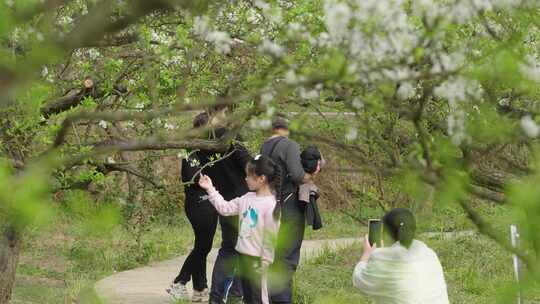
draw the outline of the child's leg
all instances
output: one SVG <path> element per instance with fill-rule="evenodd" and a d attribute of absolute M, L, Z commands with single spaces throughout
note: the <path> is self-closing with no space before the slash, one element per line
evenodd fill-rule
<path fill-rule="evenodd" d="M 263 292 L 267 289 L 262 287 L 262 279 L 260 264 L 260 258 L 244 255 L 240 255 L 240 269 L 242 280 L 242 285 L 244 297 L 244 303 L 249 304 L 264 304 L 268 303 L 268 297 L 267 292 Z M 263 294 L 267 294 L 265 298 L 263 298 Z"/>

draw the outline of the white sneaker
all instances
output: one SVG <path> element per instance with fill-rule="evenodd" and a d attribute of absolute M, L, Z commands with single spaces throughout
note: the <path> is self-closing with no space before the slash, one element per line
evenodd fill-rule
<path fill-rule="evenodd" d="M 172 283 L 166 290 L 168 294 L 169 294 L 176 300 L 190 300 L 191 298 L 186 285 L 185 284 L 177 283 Z"/>
<path fill-rule="evenodd" d="M 194 290 L 193 293 L 192 302 L 197 303 L 201 303 L 210 301 L 209 300 L 209 293 L 208 289 L 204 289 L 203 291 L 198 291 Z"/>

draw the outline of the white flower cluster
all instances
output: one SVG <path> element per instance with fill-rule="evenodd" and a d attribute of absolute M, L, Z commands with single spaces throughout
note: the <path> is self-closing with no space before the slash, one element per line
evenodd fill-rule
<path fill-rule="evenodd" d="M 539 136 L 540 134 L 540 127 L 532 118 L 532 117 L 527 115 L 527 116 L 522 117 L 521 122 L 521 126 L 524 131 L 528 137 L 535 138 Z"/>
<path fill-rule="evenodd" d="M 184 159 L 188 157 L 189 153 L 188 154 L 187 150 L 183 149 L 181 150 L 177 153 L 177 158 L 182 159 Z"/>
<path fill-rule="evenodd" d="M 351 127 L 345 135 L 345 139 L 349 141 L 354 141 L 358 136 L 358 129 L 355 127 Z"/>
<path fill-rule="evenodd" d="M 254 118 L 251 120 L 250 121 L 250 127 L 253 129 L 259 129 L 266 130 L 270 128 L 272 123 L 270 119 L 266 117 L 262 118 Z"/>
<path fill-rule="evenodd" d="M 465 113 L 462 109 L 457 109 L 449 113 L 447 120 L 448 134 L 450 135 L 452 143 L 457 146 L 461 144 L 466 138 L 465 121 Z"/>
<path fill-rule="evenodd" d="M 298 91 L 301 98 L 307 100 L 316 100 L 320 98 L 320 93 L 323 87 L 323 85 L 321 84 L 317 84 L 314 89 L 311 89 L 309 90 L 302 86 L 298 88 Z"/>
<path fill-rule="evenodd" d="M 259 52 L 260 51 L 264 53 L 267 53 L 277 58 L 279 58 L 283 56 L 285 52 L 284 48 L 278 44 L 265 38 L 259 48 Z"/>
<path fill-rule="evenodd" d="M 473 80 L 467 79 L 461 76 L 450 78 L 439 86 L 435 88 L 434 92 L 437 97 L 442 98 L 448 100 L 449 104 L 451 108 L 457 106 L 458 102 L 465 102 L 468 98 L 479 99 L 481 98 L 483 91 L 480 85 L 477 81 Z"/>
<path fill-rule="evenodd" d="M 416 87 L 410 82 L 406 81 L 401 83 L 397 91 L 397 97 L 401 100 L 406 100 L 411 98 L 415 96 L 416 94 Z"/>
<path fill-rule="evenodd" d="M 226 54 L 230 53 L 233 40 L 228 33 L 221 31 L 212 31 L 207 19 L 208 18 L 198 16 L 194 18 L 193 27 L 193 32 L 200 37 L 211 43 L 215 45 L 215 50 L 219 53 Z"/>
<path fill-rule="evenodd" d="M 297 75 L 296 71 L 294 69 L 290 69 L 286 72 L 285 76 L 285 80 L 284 78 L 285 83 L 289 84 L 290 85 L 295 85 L 300 83 L 301 82 L 305 81 L 305 76 L 301 75 Z"/>
<path fill-rule="evenodd" d="M 467 139 L 466 133 L 465 122 L 466 115 L 461 104 L 469 99 L 480 99 L 482 95 L 483 91 L 479 83 L 473 80 L 466 79 L 462 76 L 450 78 L 439 86 L 435 88 L 434 92 L 437 97 L 448 100 L 450 111 L 447 119 L 448 127 L 448 133 L 451 137 L 453 143 L 457 146 Z"/>
<path fill-rule="evenodd" d="M 92 48 L 86 52 L 86 54 L 91 60 L 95 60 L 101 57 L 101 53 L 96 49 Z"/>
<path fill-rule="evenodd" d="M 525 60 L 526 62 L 520 65 L 520 70 L 524 75 L 524 76 L 533 81 L 540 83 L 540 62 L 536 58 L 531 55 L 528 55 Z"/>
<path fill-rule="evenodd" d="M 255 7 L 256 7 L 261 10 L 265 18 L 272 23 L 277 24 L 281 22 L 282 20 L 282 15 L 281 11 L 277 8 L 273 8 L 270 4 L 262 0 L 255 0 L 254 3 Z"/>
<path fill-rule="evenodd" d="M 275 97 L 273 92 L 269 91 L 262 93 L 260 99 L 260 100 L 263 105 L 267 105 L 270 104 L 271 100 L 272 102 L 274 98 Z"/>
<path fill-rule="evenodd" d="M 167 121 L 164 125 L 164 128 L 168 130 L 173 130 L 177 129 L 177 126 L 175 124 L 168 122 Z"/>
<path fill-rule="evenodd" d="M 153 29 L 152 29 L 150 33 L 150 38 L 152 42 L 155 42 L 159 44 L 167 45 L 171 45 L 173 41 L 172 37 L 167 33 L 163 31 L 157 31 Z"/>
<path fill-rule="evenodd" d="M 334 41 L 338 43 L 342 41 L 348 34 L 348 29 L 352 16 L 352 9 L 346 4 L 332 0 L 326 2 L 324 7 L 325 11 L 325 23 L 327 27 L 330 36 Z"/>
<path fill-rule="evenodd" d="M 480 12 L 487 12 L 499 10 L 521 5 L 526 1 L 520 0 L 475 0 L 463 1 L 457 0 L 445 1 L 417 0 L 412 2 L 413 11 L 416 15 L 424 17 L 428 22 L 428 24 L 433 25 L 436 20 L 439 22 L 444 22 L 465 23 L 477 17 Z"/>
<path fill-rule="evenodd" d="M 64 16 L 60 16 L 57 20 L 57 23 L 61 26 L 69 26 L 74 24 L 74 19 L 70 16 L 66 15 L 62 15 Z"/>
<path fill-rule="evenodd" d="M 336 0 L 327 0 L 324 7 L 325 11 L 325 23 L 327 30 L 319 35 L 317 42 L 320 47 L 337 47 L 348 50 L 351 55 L 351 63 L 348 67 L 349 72 L 354 73 L 358 72 L 365 73 L 367 77 L 359 77 L 366 81 L 379 80 L 389 76 L 394 79 L 400 78 L 404 73 L 390 69 L 386 75 L 369 72 L 369 66 L 390 61 L 400 62 L 401 61 L 412 62 L 415 58 L 411 55 L 419 42 L 420 34 L 413 24 L 408 21 L 408 17 L 403 0 L 378 1 L 374 0 L 356 0 L 352 6 L 345 2 Z M 405 74 L 409 75 L 414 71 L 406 71 Z"/>

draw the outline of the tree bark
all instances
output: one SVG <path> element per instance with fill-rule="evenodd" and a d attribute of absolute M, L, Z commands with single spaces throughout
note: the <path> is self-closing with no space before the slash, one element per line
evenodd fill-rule
<path fill-rule="evenodd" d="M 18 235 L 12 227 L 3 228 L 0 238 L 0 304 L 7 304 L 10 300 L 15 280 L 16 270 L 20 252 L 20 247 L 21 243 Z"/>

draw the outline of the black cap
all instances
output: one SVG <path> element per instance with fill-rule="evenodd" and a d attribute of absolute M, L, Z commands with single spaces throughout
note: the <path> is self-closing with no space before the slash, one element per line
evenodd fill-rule
<path fill-rule="evenodd" d="M 288 128 L 289 123 L 287 119 L 286 118 L 281 116 L 277 116 L 273 121 L 272 124 L 272 128 L 275 129 L 284 129 L 288 130 L 289 126 Z"/>

